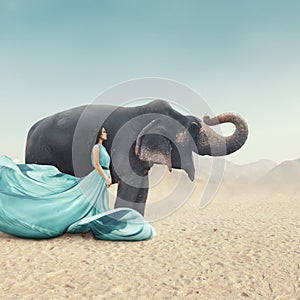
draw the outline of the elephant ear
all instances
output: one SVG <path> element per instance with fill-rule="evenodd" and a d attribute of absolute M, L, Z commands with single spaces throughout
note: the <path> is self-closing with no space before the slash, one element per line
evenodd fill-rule
<path fill-rule="evenodd" d="M 170 140 L 166 137 L 168 134 L 166 126 L 163 122 L 158 119 L 155 119 L 146 125 L 142 130 L 137 137 L 136 142 L 135 149 L 135 153 L 139 158 L 140 160 L 145 161 L 161 164 L 166 164 L 170 172 L 172 171 L 171 153 L 172 148 Z"/>

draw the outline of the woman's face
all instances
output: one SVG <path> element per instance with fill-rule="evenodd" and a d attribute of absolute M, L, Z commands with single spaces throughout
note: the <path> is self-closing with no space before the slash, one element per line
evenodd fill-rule
<path fill-rule="evenodd" d="M 106 129 L 104 128 L 102 128 L 101 138 L 104 140 L 107 140 L 107 136 Z"/>

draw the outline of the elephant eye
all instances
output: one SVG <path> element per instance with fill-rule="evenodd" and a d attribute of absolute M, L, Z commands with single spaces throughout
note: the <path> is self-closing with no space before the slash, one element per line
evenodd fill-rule
<path fill-rule="evenodd" d="M 190 125 L 189 130 L 191 131 L 195 131 L 195 130 L 199 131 L 200 127 L 200 125 L 194 122 Z"/>

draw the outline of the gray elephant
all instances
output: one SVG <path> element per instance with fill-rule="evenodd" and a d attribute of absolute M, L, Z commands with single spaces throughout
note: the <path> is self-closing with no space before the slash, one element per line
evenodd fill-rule
<path fill-rule="evenodd" d="M 163 100 L 155 100 L 144 105 L 133 107 L 122 107 L 111 105 L 85 105 L 60 112 L 40 120 L 31 127 L 28 133 L 26 142 L 25 159 L 26 163 L 48 164 L 56 166 L 61 172 L 80 177 L 85 176 L 93 170 L 90 157 L 100 127 L 104 126 L 108 134 L 108 139 L 103 143 L 111 158 L 110 170 L 112 178 L 112 183 L 118 183 L 118 189 L 115 207 L 131 207 L 143 214 L 148 194 L 148 172 L 154 163 L 167 165 L 170 172 L 172 168 L 185 170 L 189 177 L 193 182 L 195 174 L 192 156 L 192 151 L 200 155 L 221 156 L 230 154 L 241 148 L 247 139 L 248 135 L 248 128 L 246 122 L 238 115 L 231 113 L 222 114 L 213 118 L 205 117 L 201 120 L 194 116 L 186 116 L 173 109 L 169 103 Z M 230 136 L 224 137 L 218 134 L 209 127 L 231 121 L 235 126 L 235 132 Z"/>

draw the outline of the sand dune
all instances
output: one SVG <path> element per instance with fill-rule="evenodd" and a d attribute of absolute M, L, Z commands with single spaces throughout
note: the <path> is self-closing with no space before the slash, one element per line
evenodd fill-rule
<path fill-rule="evenodd" d="M 174 200 L 181 204 L 178 209 L 173 209 L 171 214 L 152 223 L 157 231 L 157 236 L 150 241 L 136 242 L 115 242 L 95 240 L 91 234 L 66 235 L 50 240 L 39 240 L 21 239 L 0 233 L 1 248 L 0 291 L 0 299 L 265 299 L 300 299 L 300 252 L 299 248 L 300 228 L 300 193 L 296 194 L 270 193 L 270 190 L 262 190 L 260 186 L 253 183 L 227 182 L 222 183 L 215 198 L 203 209 L 199 209 L 199 201 L 207 183 L 206 178 L 197 178 L 191 196 L 183 201 L 174 195 Z M 162 166 L 155 166 L 150 175 L 151 190 L 147 207 L 171 193 L 179 178 L 187 176 L 184 172 L 174 170 L 170 173 Z M 110 188 L 110 200 L 113 205 L 117 185 Z"/>

